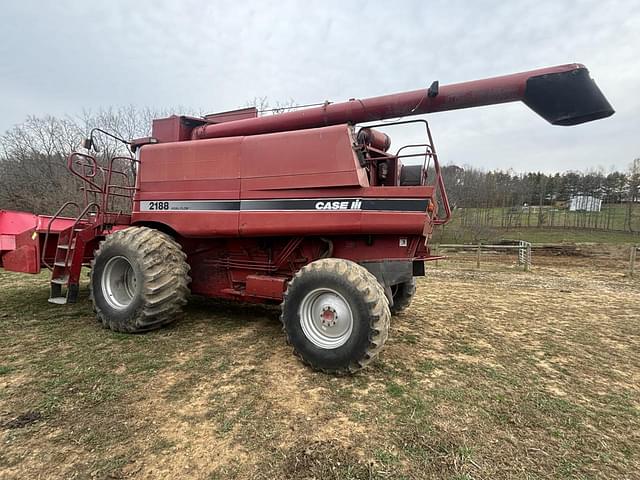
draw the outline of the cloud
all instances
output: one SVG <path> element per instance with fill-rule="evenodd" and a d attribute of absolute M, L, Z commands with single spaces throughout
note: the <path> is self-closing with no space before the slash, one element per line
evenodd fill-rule
<path fill-rule="evenodd" d="M 640 76 L 639 50 L 640 8 L 639 2 L 459 1 L 337 2 L 262 1 L 258 2 L 135 1 L 86 2 L 76 1 L 40 2 L 27 0 L 5 3 L 0 21 L 0 131 L 32 114 L 75 114 L 86 108 L 123 105 L 154 106 L 189 105 L 195 110 L 214 111 L 238 107 L 254 97 L 266 96 L 273 102 L 292 98 L 301 103 L 372 96 L 428 86 L 435 78 L 443 84 L 576 61 L 586 64 L 618 113 L 609 119 L 573 128 L 550 127 L 520 104 L 429 115 L 443 161 L 486 167 L 550 171 L 615 166 L 622 168 L 639 155 L 640 99 L 636 92 Z"/>

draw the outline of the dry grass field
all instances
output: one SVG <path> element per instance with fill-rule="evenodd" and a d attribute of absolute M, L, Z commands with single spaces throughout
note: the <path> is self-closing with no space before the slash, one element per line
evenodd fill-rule
<path fill-rule="evenodd" d="M 510 263 L 514 258 L 494 256 L 476 270 L 473 258 L 457 257 L 430 267 L 411 310 L 393 319 L 391 336 L 379 360 L 357 375 L 337 378 L 311 371 L 293 357 L 281 331 L 276 307 L 244 306 L 193 297 L 184 319 L 165 329 L 146 335 L 121 335 L 102 329 L 95 320 L 84 288 L 79 304 L 61 307 L 47 304 L 47 277 L 0 273 L 0 479 L 96 478 L 309 479 L 445 479 L 640 478 L 640 280 L 624 277 L 623 262 L 609 259 L 534 257 L 534 270 L 524 273 Z"/>

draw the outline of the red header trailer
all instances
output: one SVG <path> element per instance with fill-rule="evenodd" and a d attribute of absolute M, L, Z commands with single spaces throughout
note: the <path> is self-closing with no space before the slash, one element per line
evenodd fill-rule
<path fill-rule="evenodd" d="M 177 318 L 189 293 L 252 302 L 282 302 L 282 320 L 287 336 L 299 356 L 314 368 L 332 372 L 357 371 L 376 357 L 387 337 L 390 315 L 407 308 L 415 292 L 415 276 L 424 275 L 425 261 L 433 260 L 428 243 L 434 226 L 448 221 L 450 212 L 435 146 L 427 122 L 421 119 L 371 124 L 386 119 L 516 101 L 522 101 L 553 125 L 574 125 L 610 116 L 614 111 L 582 65 L 572 64 L 445 86 L 434 83 L 427 89 L 338 103 L 260 117 L 254 107 L 197 118 L 178 116 L 153 121 L 152 137 L 130 141 L 135 157 L 114 157 L 102 163 L 87 151 L 72 153 L 67 161 L 70 172 L 83 180 L 84 203 L 67 202 L 52 218 L 17 212 L 0 212 L 0 266 L 8 270 L 36 273 L 44 265 L 52 270 L 50 302 L 76 301 L 81 266 L 91 266 L 91 296 L 99 321 L 116 331 L 139 332 L 161 327 Z M 425 129 L 423 139 L 392 151 L 384 126 L 416 124 Z M 70 209 L 76 210 L 72 218 L 62 217 Z"/>

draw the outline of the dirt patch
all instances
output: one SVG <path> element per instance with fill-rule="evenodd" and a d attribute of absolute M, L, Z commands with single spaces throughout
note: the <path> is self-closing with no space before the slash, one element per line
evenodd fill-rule
<path fill-rule="evenodd" d="M 42 418 L 41 413 L 36 411 L 29 411 L 24 413 L 23 413 L 12 419 L 3 424 L 3 428 L 8 429 L 15 429 L 22 428 L 26 426 L 36 422 Z"/>

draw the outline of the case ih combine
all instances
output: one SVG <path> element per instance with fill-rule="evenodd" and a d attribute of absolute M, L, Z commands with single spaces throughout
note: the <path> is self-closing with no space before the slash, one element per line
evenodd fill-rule
<path fill-rule="evenodd" d="M 177 319 L 189 293 L 250 302 L 282 302 L 282 323 L 288 339 L 299 357 L 314 368 L 337 373 L 358 370 L 375 358 L 387 339 L 391 314 L 407 308 L 415 291 L 414 277 L 424 275 L 424 262 L 434 259 L 427 244 L 434 226 L 448 221 L 450 212 L 436 152 L 427 123 L 423 119 L 383 125 L 421 124 L 425 129 L 425 139 L 390 153 L 390 138 L 371 125 L 357 129 L 356 124 L 520 100 L 553 125 L 573 125 L 610 116 L 614 111 L 582 65 L 572 64 L 445 86 L 434 82 L 429 89 L 337 103 L 262 117 L 252 108 L 198 118 L 174 116 L 153 121 L 152 137 L 128 141 L 134 156 L 99 161 L 90 152 L 94 139 L 85 140 L 85 149 L 68 156 L 68 169 L 81 180 L 84 203 L 67 202 L 52 216 L 0 211 L 0 266 L 7 270 L 37 274 L 43 266 L 51 269 L 51 303 L 60 304 L 76 301 L 82 266 L 90 266 L 90 296 L 100 323 L 119 332 L 145 332 L 167 324 Z"/>

